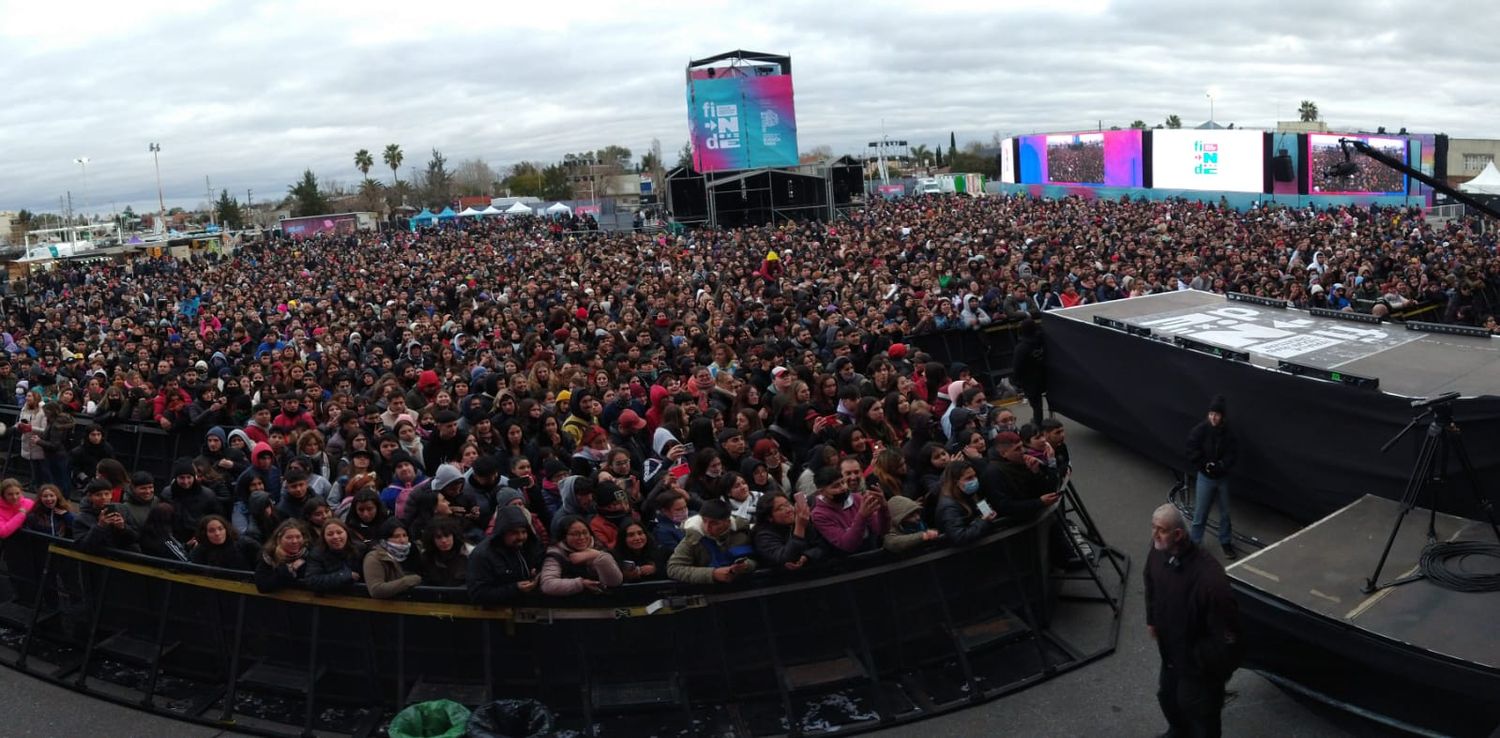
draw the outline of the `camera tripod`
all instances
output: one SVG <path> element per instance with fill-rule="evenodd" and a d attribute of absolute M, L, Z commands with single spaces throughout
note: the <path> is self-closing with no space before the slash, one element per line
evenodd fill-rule
<path fill-rule="evenodd" d="M 1425 575 L 1419 573 L 1381 584 L 1379 578 L 1405 518 L 1418 504 L 1424 491 L 1431 490 L 1427 506 L 1429 510 L 1428 547 L 1438 542 L 1435 522 L 1438 503 L 1438 487 L 1447 488 L 1449 481 L 1448 471 L 1450 454 L 1457 458 L 1473 499 L 1486 518 L 1500 542 L 1500 528 L 1493 514 L 1491 505 L 1481 494 L 1476 475 L 1463 441 L 1461 431 L 1453 416 L 1453 403 L 1460 395 L 1455 391 L 1432 399 L 1413 401 L 1413 410 L 1423 410 L 1381 448 L 1382 453 L 1387 451 L 1421 423 L 1427 420 L 1427 427 L 1414 466 L 1403 493 L 1400 510 L 1377 565 L 1362 591 L 1367 594 L 1420 579 Z"/>

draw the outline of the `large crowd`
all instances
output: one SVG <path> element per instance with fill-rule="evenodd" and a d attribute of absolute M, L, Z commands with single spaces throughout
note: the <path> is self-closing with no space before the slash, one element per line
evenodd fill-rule
<path fill-rule="evenodd" d="M 1049 144 L 1047 150 L 1048 181 L 1060 183 L 1084 183 L 1103 184 L 1105 180 L 1105 155 L 1103 140 L 1083 143 Z"/>
<path fill-rule="evenodd" d="M 32 277 L 27 299 L 6 311 L 0 395 L 20 403 L 19 452 L 31 482 L 0 481 L 0 537 L 24 528 L 73 539 L 88 551 L 120 549 L 249 572 L 264 591 L 292 587 L 396 597 L 418 584 L 466 588 L 477 602 L 596 593 L 634 581 L 731 582 L 757 569 L 796 573 L 851 554 L 974 542 L 1006 520 L 1051 505 L 1068 468 L 1065 428 L 1037 405 L 1026 423 L 990 402 L 1001 392 L 960 366 L 933 362 L 905 340 L 913 334 L 1016 321 L 1023 339 L 1013 384 L 1034 397 L 1043 392 L 1041 314 L 1060 307 L 1188 288 L 1254 293 L 1305 305 L 1392 310 L 1433 302 L 1448 320 L 1483 323 L 1500 273 L 1492 240 L 1459 221 L 1439 229 L 1414 210 L 1257 208 L 1243 213 L 1206 203 L 940 196 L 876 202 L 840 221 L 678 235 L 603 232 L 534 219 L 248 243 L 224 256 L 63 265 Z M 113 423 L 152 424 L 199 451 L 176 461 L 169 479 L 129 473 L 101 430 Z"/>
<path fill-rule="evenodd" d="M 1405 175 L 1400 172 L 1367 157 L 1359 156 L 1346 157 L 1339 145 L 1312 147 L 1311 165 L 1313 192 L 1364 192 L 1393 193 L 1404 192 L 1406 187 Z M 1354 170 L 1346 175 L 1335 174 L 1335 167 L 1346 162 L 1353 163 Z M 1405 151 L 1397 149 L 1383 152 L 1399 160 L 1404 159 Z"/>

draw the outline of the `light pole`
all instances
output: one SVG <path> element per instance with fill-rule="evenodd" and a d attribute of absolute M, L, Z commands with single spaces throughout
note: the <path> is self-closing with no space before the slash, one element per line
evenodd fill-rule
<path fill-rule="evenodd" d="M 83 196 L 81 206 L 85 212 L 89 205 L 87 175 L 87 165 L 91 159 L 85 156 L 81 156 L 74 159 L 74 163 L 81 165 L 83 180 Z"/>
<path fill-rule="evenodd" d="M 153 154 L 153 158 L 158 189 L 159 205 L 159 222 L 162 234 L 165 235 L 167 231 L 166 214 L 160 176 L 159 161 L 159 153 L 161 149 L 159 143 L 153 142 L 149 144 L 149 151 Z"/>

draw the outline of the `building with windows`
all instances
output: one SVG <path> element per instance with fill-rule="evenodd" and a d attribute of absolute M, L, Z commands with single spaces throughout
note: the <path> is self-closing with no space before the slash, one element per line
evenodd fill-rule
<path fill-rule="evenodd" d="M 1455 138 L 1448 139 L 1447 164 L 1447 179 L 1450 184 L 1462 183 L 1478 175 L 1487 164 L 1500 158 L 1500 139 Z"/>

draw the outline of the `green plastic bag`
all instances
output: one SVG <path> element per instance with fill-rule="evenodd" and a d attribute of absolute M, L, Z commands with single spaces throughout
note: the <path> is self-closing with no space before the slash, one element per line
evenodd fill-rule
<path fill-rule="evenodd" d="M 387 727 L 390 738 L 463 738 L 471 711 L 459 703 L 449 700 L 435 700 L 411 705 L 399 712 Z"/>

